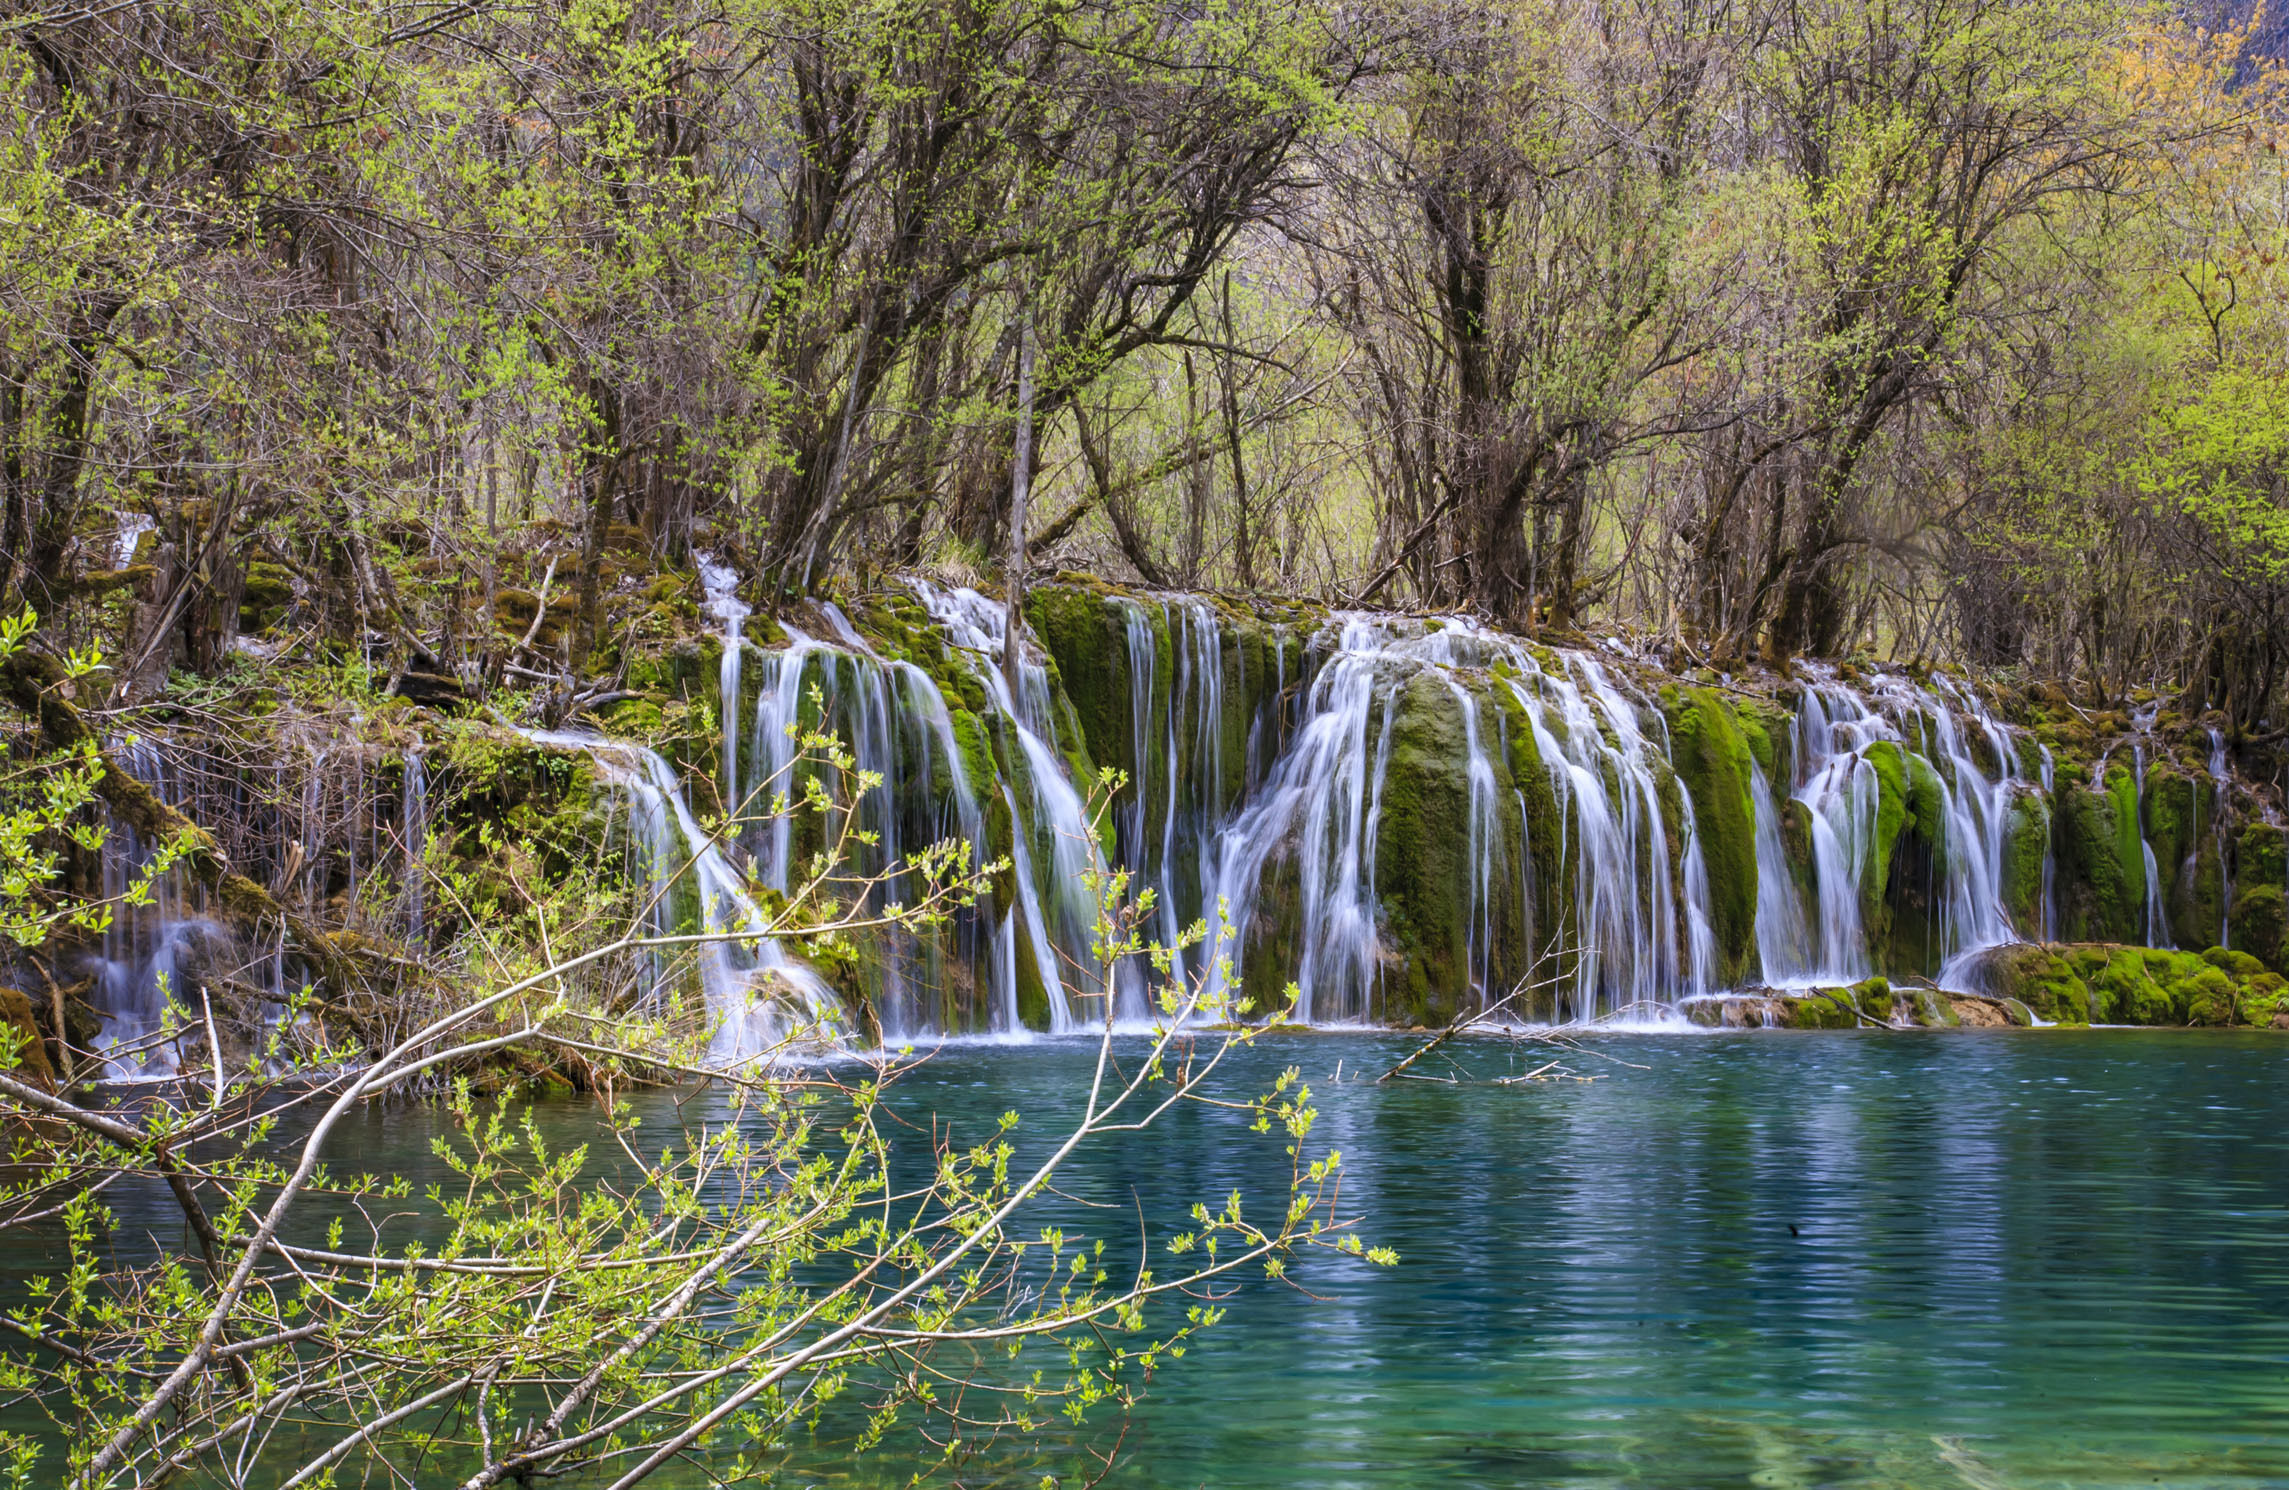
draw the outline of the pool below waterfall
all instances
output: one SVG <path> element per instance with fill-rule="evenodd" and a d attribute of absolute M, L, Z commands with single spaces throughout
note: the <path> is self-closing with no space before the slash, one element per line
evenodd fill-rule
<path fill-rule="evenodd" d="M 1303 1034 L 1268 1039 L 1234 1057 L 1236 1087 L 1300 1065 L 1322 1113 L 1313 1140 L 1344 1152 L 1347 1207 L 1403 1259 L 1390 1271 L 1312 1262 L 1290 1288 L 1255 1279 L 1230 1300 L 1227 1318 L 1158 1374 L 1140 1411 L 939 1471 L 927 1483 L 971 1486 L 1087 1483 L 1086 1445 L 1119 1448 L 1108 1486 L 2010 1487 L 2289 1486 L 2289 1046 L 2265 1034 L 2103 1031 L 1613 1035 L 1587 1037 L 1566 1065 L 1585 1080 L 1494 1083 L 1547 1058 L 1537 1047 L 1466 1038 L 1415 1068 L 1427 1079 L 1372 1083 L 1412 1043 L 1403 1036 Z M 1278 1148 L 1246 1139 L 1230 1115 L 1193 1110 L 1121 1145 L 1084 1153 L 1061 1188 L 1125 1218 L 1098 1230 L 1133 1239 L 1140 1215 L 1162 1239 L 1194 1198 L 1279 1194 Z M 1091 1044 L 948 1048 L 902 1084 L 897 1106 L 983 1136 L 1001 1111 L 1019 1110 L 1023 1141 L 1044 1144 L 1086 1080 Z M 851 1459 L 831 1415 L 782 1484 L 886 1487 L 927 1464 L 907 1442 Z M 379 1108 L 345 1138 L 337 1163 L 430 1173 L 431 1109 Z M 173 1244 L 164 1197 L 122 1198 L 120 1244 Z M 567 1101 L 542 1110 L 561 1137 L 593 1131 L 595 1108 Z"/>

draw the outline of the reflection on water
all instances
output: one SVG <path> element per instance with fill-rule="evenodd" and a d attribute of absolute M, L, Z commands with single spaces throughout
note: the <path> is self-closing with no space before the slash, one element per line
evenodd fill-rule
<path fill-rule="evenodd" d="M 1110 1486 L 2023 1487 L 2289 1485 L 2289 1040 L 2252 1034 L 2029 1032 L 2005 1035 L 1611 1036 L 1575 1064 L 1589 1084 L 1359 1083 L 1407 1047 L 1393 1036 L 1295 1037 L 1247 1053 L 1245 1082 L 1299 1062 L 1319 1093 L 1317 1141 L 1345 1152 L 1348 1199 L 1404 1260 L 1391 1272 L 1316 1263 L 1299 1276 L 1318 1298 L 1258 1282 L 1155 1388 L 1127 1430 Z M 1068 1175 L 1073 1198 L 1165 1219 L 1236 1184 L 1268 1199 L 1278 1192 L 1277 1149 L 1239 1142 L 1230 1115 L 1196 1110 Z M 980 1135 L 1011 1106 L 1040 1143 L 1086 1074 L 1083 1045 L 950 1050 L 906 1086 L 899 1103 Z M 1088 1470 L 1073 1438 L 940 1474 L 932 1484 L 1037 1486 L 1046 1470 L 1080 1485 Z M 371 1121 L 341 1162 L 426 1172 L 428 1117 L 399 1107 Z M 854 1464 L 822 1441 L 786 1484 L 897 1486 L 919 1466 L 888 1451 Z M 1434 1075 L 1501 1075 L 1515 1057 L 1492 1042 L 1464 1048 Z M 172 1240 L 161 1196 L 137 1219 Z M 555 1117 L 568 1130 L 590 1119 L 570 1106 Z"/>

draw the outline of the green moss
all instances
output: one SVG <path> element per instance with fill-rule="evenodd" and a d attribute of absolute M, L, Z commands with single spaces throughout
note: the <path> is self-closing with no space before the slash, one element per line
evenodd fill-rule
<path fill-rule="evenodd" d="M 2139 937 L 2143 926 L 2144 871 L 2135 818 L 2134 787 L 2128 770 L 2116 764 L 2108 773 L 2106 790 L 2094 792 L 2077 786 L 2060 789 L 2055 804 L 2061 932 L 2066 939 L 2079 942 L 2119 942 Z"/>
<path fill-rule="evenodd" d="M 1983 987 L 1995 996 L 2019 1001 L 2041 1018 L 2059 1024 L 2082 1025 L 2092 1021 L 2093 994 L 2074 964 L 2049 947 L 2032 943 L 2004 946 L 1987 955 L 1980 968 Z"/>
<path fill-rule="evenodd" d="M 2164 870 L 2173 938 L 2182 945 L 2200 947 L 2217 941 L 2226 932 L 2226 866 L 2220 855 L 2221 843 L 2205 822 L 2195 833 L 2190 852 L 2179 861 L 2166 861 Z M 2178 863 L 2178 874 L 2170 874 L 2167 864 Z M 2210 812 L 2204 794 L 2204 817 Z"/>
<path fill-rule="evenodd" d="M 1012 922 L 1017 947 L 1014 952 L 1017 1013 L 1020 1021 L 1027 1029 L 1047 1031 L 1052 1023 L 1049 995 L 1039 973 L 1040 959 L 1032 943 L 1031 935 L 1024 916 L 1014 916 Z"/>
<path fill-rule="evenodd" d="M 2145 839 L 2153 848 L 2165 878 L 2171 874 L 2193 848 L 2205 790 L 2197 796 L 2196 783 L 2159 760 L 2147 768 L 2144 793 Z"/>
<path fill-rule="evenodd" d="M 1907 754 L 1904 756 L 1908 790 L 1907 826 L 1935 850 L 1944 846 L 1946 833 L 1945 786 L 1930 763 L 1921 755 Z"/>
<path fill-rule="evenodd" d="M 2284 928 L 2289 922 L 2289 894 L 2278 880 L 2253 884 L 2246 874 L 2236 888 L 2231 914 L 2231 932 L 2234 945 L 2257 958 L 2278 973 L 2288 967 L 2289 945 L 2285 945 Z"/>
<path fill-rule="evenodd" d="M 1880 1023 L 1889 1023 L 1893 1018 L 1896 995 L 1888 979 L 1881 976 L 1873 976 L 1853 985 L 1848 991 L 1850 998 L 1864 1016 Z"/>
<path fill-rule="evenodd" d="M 2190 977 L 2179 980 L 2172 988 L 2173 1001 L 2178 1007 L 2184 1022 L 2199 1026 L 2223 1026 L 2234 1022 L 2237 1003 L 2237 990 L 2234 981 L 2221 969 L 2209 967 Z"/>
<path fill-rule="evenodd" d="M 1758 700 L 1742 699 L 1735 704 L 1734 714 L 1741 736 L 1752 757 L 1773 783 L 1782 784 L 1792 779 L 1794 767 L 1790 754 L 1792 714 L 1775 703 Z"/>
<path fill-rule="evenodd" d="M 1375 860 L 1376 892 L 1382 908 L 1386 940 L 1401 962 L 1385 980 L 1387 1020 L 1423 1025 L 1451 1017 L 1471 982 L 1468 960 L 1472 884 L 1469 858 L 1469 761 L 1463 711 L 1451 687 L 1441 675 L 1422 671 L 1405 680 L 1391 703 L 1390 754 L 1383 784 Z"/>
<path fill-rule="evenodd" d="M 2262 972 L 2245 980 L 2242 985 L 2240 1014 L 2243 1022 L 2262 1027 L 2267 1026 L 2289 1009 L 2289 981 L 2274 973 Z"/>
<path fill-rule="evenodd" d="M 2289 879 L 2289 867 L 2285 867 L 2284 845 L 2289 839 L 2282 828 L 2260 821 L 2247 824 L 2241 831 L 2236 844 L 2235 861 L 2239 883 L 2280 885 Z"/>
<path fill-rule="evenodd" d="M 1936 944 L 1937 919 L 1929 901 L 1946 848 L 1944 786 L 1924 759 L 1889 741 L 1873 744 L 1866 755 L 1877 777 L 1878 797 L 1874 828 L 1865 850 L 1861 882 L 1863 924 L 1876 965 L 1891 971 L 1928 974 L 1936 970 L 1939 949 Z"/>
<path fill-rule="evenodd" d="M 294 598 L 293 576 L 282 566 L 258 559 L 248 562 L 244 570 L 239 627 L 242 632 L 259 633 L 268 630 L 283 620 Z"/>
<path fill-rule="evenodd" d="M 1125 615 L 1120 604 L 1089 588 L 1052 584 L 1033 587 L 1026 596 L 1026 619 L 1055 667 L 1056 678 L 1071 706 L 1074 720 L 1092 761 L 1122 770 L 1134 781 L 1143 763 L 1133 759 L 1132 687 Z M 1165 620 L 1156 638 L 1165 656 Z M 1166 700 L 1166 690 L 1155 688 L 1152 698 Z"/>
<path fill-rule="evenodd" d="M 1910 797 L 1906 757 L 1894 742 L 1878 741 L 1867 750 L 1866 758 L 1878 777 L 1878 798 L 1874 828 L 1866 847 L 1860 880 L 1863 916 L 1872 925 L 1884 919 L 1884 895 L 1888 885 L 1894 848 L 1909 819 Z"/>
<path fill-rule="evenodd" d="M 2094 950 L 2100 955 L 2096 966 L 2081 970 L 2091 994 L 2091 1018 L 2093 1023 L 2171 1023 L 2168 1000 L 2149 975 L 2145 960 L 2137 948 L 2103 947 Z"/>
<path fill-rule="evenodd" d="M 1785 995 L 1779 998 L 1780 1021 L 1785 1027 L 1805 1029 L 1856 1029 L 1862 1022 L 1857 1010 L 1851 1005 L 1849 992 L 1842 990 Z"/>
<path fill-rule="evenodd" d="M 2022 794 L 2014 801 L 2005 824 L 2002 857 L 2001 895 L 2014 926 L 2031 936 L 2042 924 L 2043 867 L 2051 845 L 2051 812 L 2049 804 L 2038 794 Z"/>
<path fill-rule="evenodd" d="M 650 741 L 660 738 L 665 732 L 666 726 L 663 707 L 657 700 L 648 698 L 620 700 L 608 707 L 601 716 L 609 732 L 618 737 Z"/>
<path fill-rule="evenodd" d="M 1661 700 L 1671 726 L 1671 763 L 1692 800 L 1711 896 L 1712 927 L 1719 949 L 1721 979 L 1727 986 L 1739 980 L 1755 950 L 1755 917 L 1758 892 L 1754 811 L 1749 782 L 1754 757 L 1742 730 L 1713 689 L 1664 689 Z"/>
<path fill-rule="evenodd" d="M 2203 960 L 2213 967 L 2221 970 L 2237 980 L 2246 979 L 2266 973 L 2265 967 L 2259 959 L 2245 951 L 2229 950 L 2223 947 L 2212 947 L 2201 954 Z"/>
<path fill-rule="evenodd" d="M 981 803 L 990 797 L 998 800 L 1000 794 L 995 788 L 999 773 L 988 728 L 979 714 L 966 707 L 954 707 L 948 712 L 951 729 L 969 787 Z"/>
<path fill-rule="evenodd" d="M 2139 809 L 2139 789 L 2136 777 L 2130 769 L 2118 763 L 2109 769 L 2105 778 L 2105 788 L 2113 808 L 2113 855 L 2120 867 L 2132 936 L 2143 927 L 2145 906 L 2145 847 Z"/>

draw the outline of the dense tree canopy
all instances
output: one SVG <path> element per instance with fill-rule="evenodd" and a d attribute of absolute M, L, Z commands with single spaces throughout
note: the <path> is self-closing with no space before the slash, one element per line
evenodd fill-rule
<path fill-rule="evenodd" d="M 636 582 L 609 550 L 736 552 L 777 601 L 891 564 L 985 577 L 1009 561 L 1354 602 L 1469 609 L 1528 632 L 1624 625 L 1712 661 L 1858 650 L 2024 666 L 2106 695 L 2152 683 L 2270 730 L 2289 648 L 2282 499 L 2285 191 L 2277 138 L 2282 89 L 2247 33 L 2106 0 L 1446 0 L 1410 6 L 1301 1 L 997 0 L 931 5 L 755 0 L 185 5 L 10 8 L 0 27 L 0 511 L 8 604 L 102 634 L 130 698 L 229 649 L 252 592 L 282 595 L 309 636 L 352 644 L 392 673 L 476 682 L 516 665 L 504 591 L 554 608 L 555 667 L 573 682 L 609 668 Z M 1021 424 L 1037 471 L 1019 551 L 1008 530 Z"/>

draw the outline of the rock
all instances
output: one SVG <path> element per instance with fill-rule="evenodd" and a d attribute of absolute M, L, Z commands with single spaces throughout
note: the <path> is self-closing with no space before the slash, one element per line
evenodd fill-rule
<path fill-rule="evenodd" d="M 1856 1029 L 1863 1023 L 1846 989 L 1810 991 L 1781 995 L 1774 1000 L 1781 1010 L 1780 1022 L 1786 1027 L 1804 1029 Z"/>
<path fill-rule="evenodd" d="M 1407 678 L 1395 697 L 1375 859 L 1376 892 L 1383 915 L 1386 943 L 1404 962 L 1386 988 L 1386 1022 L 1440 1024 L 1452 1017 L 1456 998 L 1472 984 L 1469 956 L 1473 884 L 1470 858 L 1470 764 L 1462 706 L 1445 676 L 1424 670 Z"/>
<path fill-rule="evenodd" d="M 1895 994 L 1888 979 L 1881 976 L 1872 976 L 1852 986 L 1848 994 L 1862 1015 L 1877 1022 L 1887 1024 L 1893 1022 L 1895 1011 Z"/>
<path fill-rule="evenodd" d="M 2000 1003 L 1982 998 L 1957 995 L 1950 997 L 1948 1001 L 1957 1020 L 1966 1028 L 2009 1028 L 2014 1022 Z"/>
<path fill-rule="evenodd" d="M 2014 801 L 2005 824 L 2000 891 L 2007 911 L 2016 926 L 2031 928 L 2041 926 L 2044 863 L 2050 852 L 2053 826 L 2051 806 L 2039 793 L 2024 792 Z"/>
<path fill-rule="evenodd" d="M 2062 781 L 2055 806 L 2057 830 L 2056 882 L 2060 891 L 2060 928 L 2067 940 L 2079 942 L 2122 942 L 2138 937 L 2143 927 L 2144 867 L 2136 819 L 2135 784 L 2127 767 L 2118 763 L 2108 769 L 2105 790 L 2094 792 Z"/>
<path fill-rule="evenodd" d="M 2279 882 L 2250 883 L 2247 868 L 2236 886 L 2230 920 L 2231 935 L 2234 945 L 2259 959 L 2265 965 L 2278 972 L 2289 971 L 2289 940 L 2283 933 L 2289 926 L 2289 894 Z"/>
<path fill-rule="evenodd" d="M 2245 952 L 2216 948 L 2200 953 L 2110 945 L 2017 945 L 1992 949 L 1976 966 L 1975 973 L 1989 995 L 2020 1001 L 2045 1020 L 2063 1024 L 2096 1023 L 2217 1026 L 2266 1023 L 2289 999 L 2289 982 Z"/>
<path fill-rule="evenodd" d="M 1990 995 L 2018 1000 L 2043 1020 L 2058 1024 L 2081 1025 L 2092 1022 L 2091 990 L 2072 966 L 2053 948 L 2038 944 L 2023 943 L 1994 948 L 1977 962 L 1972 974 Z"/>
<path fill-rule="evenodd" d="M 1740 979 L 1756 949 L 1755 916 L 1758 891 L 1754 811 L 1750 788 L 1751 752 L 1744 735 L 1718 694 L 1707 688 L 1662 690 L 1662 703 L 1670 724 L 1672 766 L 1691 799 L 1710 888 L 1712 930 L 1719 950 L 1719 983 L 1729 984 Z"/>

